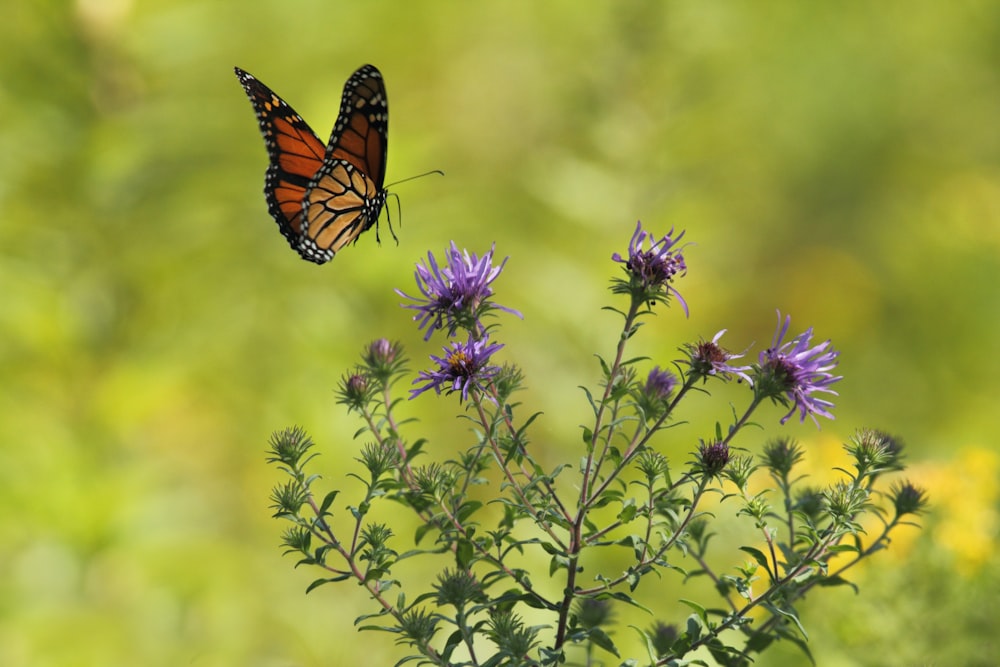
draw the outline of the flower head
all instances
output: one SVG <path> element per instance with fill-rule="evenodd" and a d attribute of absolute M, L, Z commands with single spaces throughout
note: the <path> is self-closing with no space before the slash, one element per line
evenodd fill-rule
<path fill-rule="evenodd" d="M 771 346 L 759 355 L 760 373 L 758 380 L 758 390 L 764 395 L 787 404 L 786 400 L 792 403 L 791 410 L 780 420 L 782 424 L 786 423 L 796 411 L 800 412 L 801 422 L 809 415 L 818 426 L 815 414 L 834 419 L 828 408 L 833 408 L 833 403 L 813 395 L 819 392 L 837 395 L 829 386 L 843 378 L 832 374 L 839 352 L 833 351 L 829 340 L 810 348 L 813 329 L 809 329 L 787 342 L 782 343 L 790 323 L 790 315 L 782 323 L 779 315 L 779 324 Z"/>
<path fill-rule="evenodd" d="M 661 621 L 656 621 L 647 633 L 651 640 L 657 656 L 665 656 L 679 636 L 678 626 L 665 624 Z"/>
<path fill-rule="evenodd" d="M 729 362 L 743 357 L 745 353 L 736 354 L 729 351 L 718 344 L 719 340 L 727 330 L 723 329 L 716 333 L 714 337 L 709 341 L 702 340 L 694 345 L 686 345 L 689 355 L 689 359 L 687 363 L 691 366 L 693 373 L 703 377 L 716 376 L 726 380 L 736 376 L 752 385 L 752 381 L 747 372 L 752 369 L 750 365 L 737 366 L 731 365 Z"/>
<path fill-rule="evenodd" d="M 383 387 L 389 380 L 393 374 L 397 373 L 405 367 L 406 361 L 401 343 L 391 342 L 387 339 L 381 338 L 373 341 L 369 344 L 362 354 L 364 368 L 371 374 L 372 378 L 378 381 Z"/>
<path fill-rule="evenodd" d="M 480 603 L 485 602 L 487 598 L 482 585 L 471 572 L 459 569 L 452 571 L 446 568 L 438 577 L 438 582 L 433 586 L 437 592 L 436 602 L 438 606 L 450 605 L 458 609 L 462 609 L 472 603 Z"/>
<path fill-rule="evenodd" d="M 520 316 L 519 312 L 496 304 L 489 300 L 493 293 L 490 285 L 500 274 L 506 262 L 506 257 L 498 267 L 493 265 L 494 246 L 481 258 L 466 251 L 460 251 L 453 241 L 445 253 L 446 265 L 440 266 L 432 253 L 428 253 L 427 261 L 417 264 L 415 274 L 417 284 L 422 296 L 410 296 L 397 289 L 397 294 L 415 302 L 403 306 L 418 311 L 413 319 L 419 322 L 419 329 L 428 328 L 424 338 L 427 341 L 435 330 L 447 328 L 450 337 L 460 328 L 480 331 L 484 329 L 480 321 L 483 315 L 491 310 L 496 309 Z"/>
<path fill-rule="evenodd" d="M 394 344 L 384 337 L 370 342 L 363 359 L 370 365 L 375 365 L 390 364 L 395 360 L 399 353 L 398 344 Z"/>
<path fill-rule="evenodd" d="M 900 439 L 877 429 L 860 429 L 843 448 L 853 457 L 858 478 L 869 475 L 872 479 L 888 472 L 903 470 L 903 444 Z"/>
<path fill-rule="evenodd" d="M 673 374 L 656 366 L 650 370 L 644 387 L 635 392 L 635 397 L 637 404 L 642 411 L 648 421 L 659 419 L 667 411 L 670 398 L 679 383 L 677 377 Z"/>
<path fill-rule="evenodd" d="M 712 477 L 718 476 L 723 470 L 729 462 L 731 455 L 729 447 L 725 442 L 719 441 L 714 441 L 710 443 L 703 442 L 700 446 L 698 453 L 698 464 L 701 469 L 707 476 Z"/>
<path fill-rule="evenodd" d="M 624 268 L 629 280 L 616 280 L 612 288 L 615 293 L 630 293 L 636 302 L 656 302 L 667 303 L 671 295 L 676 296 L 687 316 L 688 312 L 687 304 L 676 289 L 670 284 L 678 274 L 685 275 L 687 267 L 681 250 L 675 247 L 685 233 L 680 233 L 676 238 L 672 238 L 673 229 L 665 236 L 654 242 L 652 234 L 643 230 L 640 220 L 629 244 L 628 257 L 624 258 L 617 252 L 612 255 L 613 261 L 624 264 Z"/>
<path fill-rule="evenodd" d="M 645 391 L 646 395 L 653 399 L 662 400 L 666 400 L 672 393 L 678 384 L 678 380 L 675 375 L 656 366 L 650 370 L 645 387 Z"/>
<path fill-rule="evenodd" d="M 367 372 L 359 368 L 341 378 L 340 383 L 336 391 L 338 398 L 338 402 L 347 405 L 350 410 L 363 410 L 371 395 L 373 387 Z"/>
<path fill-rule="evenodd" d="M 581 627 L 588 629 L 597 628 L 608 625 L 613 621 L 615 616 L 611 601 L 606 598 L 580 598 L 576 604 L 576 614 Z"/>
<path fill-rule="evenodd" d="M 787 481 L 793 467 L 803 459 L 803 451 L 799 444 L 790 438 L 779 438 L 768 442 L 764 445 L 763 452 L 760 457 L 764 465 L 779 479 Z"/>
<path fill-rule="evenodd" d="M 503 344 L 489 343 L 485 336 L 477 340 L 470 336 L 466 343 L 453 342 L 443 350 L 446 354 L 442 357 L 431 355 L 431 359 L 438 366 L 433 370 L 420 372 L 414 384 L 424 382 L 423 386 L 411 390 L 410 399 L 432 388 L 439 394 L 443 388 L 449 393 L 460 390 L 462 400 L 467 401 L 470 389 L 482 390 L 487 382 L 493 378 L 501 369 L 497 366 L 489 365 L 490 357 L 493 353 L 502 348 Z"/>
<path fill-rule="evenodd" d="M 907 514 L 920 514 L 926 511 L 928 504 L 928 499 L 925 490 L 916 486 L 908 481 L 897 482 L 893 484 L 889 494 L 894 506 L 897 518 L 901 517 Z"/>

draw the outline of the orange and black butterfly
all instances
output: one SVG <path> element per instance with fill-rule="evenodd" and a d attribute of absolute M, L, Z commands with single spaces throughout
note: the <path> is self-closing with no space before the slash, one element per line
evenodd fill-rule
<path fill-rule="evenodd" d="M 357 240 L 360 234 L 375 225 L 378 239 L 377 221 L 387 196 L 383 189 L 387 152 L 388 106 L 383 76 L 373 65 L 364 65 L 352 74 L 345 84 L 340 110 L 329 140 L 325 146 L 301 117 L 269 88 L 248 73 L 237 67 L 235 72 L 255 110 L 270 159 L 264 188 L 269 210 L 289 244 L 304 259 L 320 264 L 327 262 L 344 246 Z"/>

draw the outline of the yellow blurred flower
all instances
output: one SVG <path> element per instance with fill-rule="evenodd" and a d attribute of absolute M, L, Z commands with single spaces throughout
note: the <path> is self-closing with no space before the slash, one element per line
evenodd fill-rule
<path fill-rule="evenodd" d="M 990 559 L 995 551 L 1000 523 L 997 504 L 1000 499 L 1000 454 L 983 447 L 969 447 L 959 451 L 952 461 L 925 462 L 908 468 L 908 477 L 913 483 L 926 489 L 931 503 L 927 527 L 929 542 L 948 553 L 954 559 L 956 571 L 964 575 L 971 575 Z M 917 536 L 917 531 L 901 531 L 890 551 L 903 558 Z"/>

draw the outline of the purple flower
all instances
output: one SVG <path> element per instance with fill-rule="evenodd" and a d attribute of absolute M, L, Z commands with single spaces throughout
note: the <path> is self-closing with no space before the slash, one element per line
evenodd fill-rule
<path fill-rule="evenodd" d="M 404 306 L 418 311 L 413 319 L 419 322 L 419 329 L 428 328 L 424 340 L 428 340 L 435 330 L 447 327 L 449 335 L 453 336 L 458 328 L 482 331 L 481 316 L 494 308 L 522 317 L 520 312 L 495 304 L 487 299 L 494 293 L 490 286 L 502 270 L 507 258 L 498 266 L 493 265 L 494 246 L 481 258 L 466 251 L 460 251 L 453 240 L 446 253 L 446 266 L 439 266 L 432 253 L 428 253 L 427 262 L 417 263 L 415 275 L 417 284 L 422 296 L 410 296 L 397 289 L 396 293 L 417 303 Z"/>
<path fill-rule="evenodd" d="M 710 477 L 714 477 L 721 473 L 729 462 L 731 454 L 728 446 L 725 442 L 719 441 L 714 441 L 710 443 L 702 442 L 699 448 L 698 455 L 698 462 L 703 472 Z"/>
<path fill-rule="evenodd" d="M 448 393 L 461 390 L 462 401 L 467 400 L 470 389 L 481 390 L 487 381 L 493 378 L 501 369 L 497 366 L 489 365 L 490 356 L 504 345 L 489 342 L 486 337 L 475 341 L 471 336 L 466 343 L 453 342 L 444 348 L 445 356 L 441 357 L 431 355 L 432 361 L 437 365 L 436 369 L 429 371 L 421 371 L 413 384 L 424 382 L 423 386 L 411 390 L 411 399 L 431 388 L 440 394 L 443 387 Z"/>
<path fill-rule="evenodd" d="M 661 369 L 657 366 L 650 370 L 645 387 L 645 393 L 648 398 L 655 401 L 664 401 L 668 399 L 678 384 L 678 380 L 675 375 L 667 371 Z"/>
<path fill-rule="evenodd" d="M 697 345 L 686 345 L 690 356 L 689 363 L 695 373 L 701 376 L 718 376 L 725 380 L 734 375 L 739 377 L 752 385 L 752 380 L 747 373 L 752 367 L 748 365 L 742 366 L 734 366 L 728 363 L 733 360 L 742 358 L 746 353 L 734 354 L 719 345 L 718 341 L 727 330 L 723 329 L 716 333 L 711 341 L 700 341 Z"/>
<path fill-rule="evenodd" d="M 385 338 L 380 338 L 371 342 L 368 347 L 367 352 L 364 356 L 365 361 L 371 365 L 379 365 L 390 364 L 395 360 L 399 353 L 398 344 L 395 345 Z"/>
<path fill-rule="evenodd" d="M 781 344 L 792 320 L 788 315 L 782 324 L 779 311 L 779 325 L 770 348 L 759 354 L 759 360 L 762 377 L 758 384 L 763 384 L 772 397 L 782 392 L 793 404 L 791 410 L 780 421 L 784 425 L 798 409 L 803 422 L 808 414 L 818 426 L 815 414 L 834 419 L 829 410 L 834 404 L 812 394 L 819 392 L 837 395 L 829 386 L 843 378 L 829 372 L 835 368 L 839 353 L 831 349 L 829 340 L 810 348 L 813 329 L 808 329 L 791 340 Z"/>
<path fill-rule="evenodd" d="M 677 377 L 668 371 L 662 370 L 657 366 L 650 370 L 644 387 L 637 389 L 634 393 L 637 407 L 648 422 L 662 418 L 669 408 L 670 398 L 679 383 Z"/>
<path fill-rule="evenodd" d="M 677 290 L 670 285 L 675 276 L 685 274 L 687 267 L 681 250 L 675 247 L 685 233 L 680 233 L 676 238 L 672 238 L 673 229 L 665 236 L 654 242 L 652 234 L 643 230 L 640 220 L 629 244 L 628 259 L 624 258 L 617 252 L 612 255 L 613 261 L 623 263 L 625 271 L 630 277 L 630 281 L 616 281 L 613 291 L 617 293 L 631 293 L 636 301 L 666 303 L 671 294 L 678 298 L 687 316 L 688 312 L 687 304 Z"/>

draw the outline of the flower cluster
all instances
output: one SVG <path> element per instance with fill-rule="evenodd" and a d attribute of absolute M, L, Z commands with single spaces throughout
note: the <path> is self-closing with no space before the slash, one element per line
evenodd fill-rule
<path fill-rule="evenodd" d="M 459 329 L 466 331 L 469 337 L 465 343 L 452 342 L 444 348 L 444 356 L 430 356 L 436 368 L 420 373 L 414 384 L 423 384 L 410 392 L 411 399 L 430 389 L 440 393 L 444 388 L 448 393 L 459 391 L 463 402 L 468 400 L 470 391 L 483 392 L 501 369 L 489 363 L 492 355 L 504 345 L 489 342 L 489 329 L 482 320 L 493 311 L 499 310 L 521 317 L 520 312 L 495 303 L 490 298 L 494 294 L 491 285 L 501 273 L 506 263 L 506 258 L 498 265 L 494 265 L 494 246 L 482 256 L 458 248 L 453 240 L 445 253 L 445 264 L 441 266 L 432 253 L 428 253 L 426 262 L 417 263 L 415 275 L 420 296 L 411 296 L 397 289 L 396 293 L 415 302 L 403 306 L 417 311 L 413 319 L 419 322 L 418 329 L 426 328 L 425 341 L 437 330 L 447 330 L 449 337 L 455 336 Z"/>
<path fill-rule="evenodd" d="M 303 563 L 324 568 L 324 576 L 309 587 L 353 579 L 378 602 L 365 627 L 393 632 L 418 655 L 410 657 L 431 664 L 562 664 L 577 645 L 618 656 L 614 636 L 619 602 L 641 605 L 651 589 L 639 583 L 674 560 L 693 558 L 722 600 L 703 606 L 681 626 L 658 622 L 641 632 L 655 664 L 687 664 L 704 651 L 744 664 L 777 639 L 786 638 L 799 600 L 816 587 L 844 583 L 844 571 L 888 545 L 890 532 L 926 510 L 926 492 L 904 480 L 882 490 L 875 483 L 903 468 L 903 442 L 882 430 L 862 429 L 844 446 L 855 466 L 837 468 L 843 479 L 827 487 L 805 485 L 799 465 L 807 450 L 788 437 L 769 440 L 755 456 L 739 440 L 745 428 L 760 425 L 754 412 L 769 400 L 789 409 L 780 419 L 832 417 L 838 355 L 829 341 L 814 345 L 812 328 L 789 338 L 791 318 L 780 315 L 772 343 L 752 365 L 720 343 L 726 329 L 683 346 L 671 365 L 629 350 L 654 304 L 688 306 L 673 284 L 688 271 L 678 235 L 654 236 L 637 224 L 626 255 L 611 255 L 626 275 L 613 280 L 611 290 L 629 306 L 605 308 L 623 320 L 611 355 L 598 355 L 601 376 L 583 389 L 590 413 L 582 425 L 583 447 L 569 461 L 551 461 L 560 449 L 538 442 L 547 432 L 532 425 L 542 412 L 527 413 L 511 398 L 524 379 L 519 367 L 493 360 L 505 346 L 495 340 L 500 325 L 485 320 L 497 311 L 521 314 L 494 301 L 493 287 L 508 261 L 495 262 L 493 247 L 481 257 L 451 243 L 440 258 L 430 253 L 416 267 L 417 297 L 397 289 L 427 341 L 438 330 L 446 341 L 409 387 L 410 399 L 431 392 L 458 396 L 474 433 L 451 452 L 435 452 L 430 463 L 418 458 L 429 438 L 412 438 L 411 419 L 399 419 L 397 381 L 409 377 L 402 345 L 378 338 L 363 350 L 360 363 L 342 377 L 336 398 L 364 422 L 355 435 L 372 434 L 357 458 L 369 474 L 351 476 L 363 486 L 363 497 L 343 512 L 337 489 L 320 498 L 311 489 L 320 476 L 305 472 L 313 442 L 298 428 L 273 435 L 271 460 L 292 477 L 271 495 L 275 516 L 295 522 L 282 541 Z M 720 571 L 708 555 L 716 492 L 720 503 L 740 504 L 734 518 L 751 522 L 767 546 L 741 546 L 745 565 Z M 687 396 L 708 393 L 704 384 L 736 380 L 745 397 L 715 411 L 706 433 L 690 435 Z M 448 563 L 431 587 L 412 595 L 394 569 L 401 560 L 419 554 Z M 398 508 L 410 509 L 418 527 L 411 547 L 397 548 L 407 538 L 392 525 Z M 676 472 L 669 435 L 693 445 L 685 471 Z M 547 576 L 559 585 L 537 588 L 527 563 L 549 561 Z M 625 568 L 602 569 L 600 552 L 631 560 Z M 874 512 L 883 519 L 879 534 L 864 533 L 865 515 Z M 709 621 L 704 609 L 726 608 L 723 618 Z M 746 634 L 737 647 L 726 644 L 734 629 Z M 453 610 L 447 615 L 427 607 L 428 599 Z M 371 508 L 389 500 L 393 509 L 372 515 Z M 590 581 L 577 576 L 584 567 L 597 570 Z M 453 626 L 447 644 L 440 642 L 444 626 Z M 760 477 L 770 477 L 770 487 L 760 491 Z M 749 611 L 762 615 L 751 624 Z M 521 615 L 530 608 L 532 624 Z"/>

